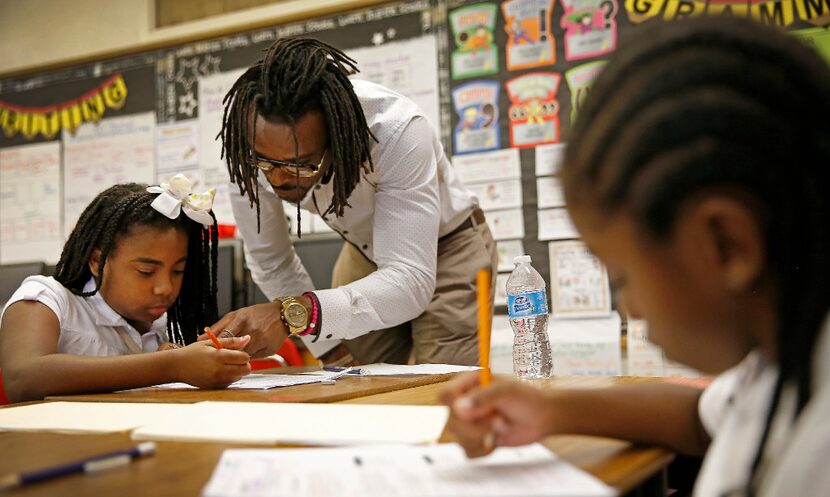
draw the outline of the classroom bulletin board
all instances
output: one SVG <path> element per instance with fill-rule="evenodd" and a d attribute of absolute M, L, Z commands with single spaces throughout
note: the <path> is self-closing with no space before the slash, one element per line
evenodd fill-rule
<path fill-rule="evenodd" d="M 0 264 L 37 260 L 54 263 L 80 212 L 98 192 L 115 183 L 129 181 L 156 183 L 180 171 L 219 191 L 215 208 L 219 223 L 234 224 L 227 197 L 228 176 L 216 136 L 221 127 L 222 99 L 232 83 L 276 38 L 309 35 L 339 47 L 358 62 L 361 77 L 390 87 L 415 101 L 440 131 L 447 153 L 465 184 L 477 194 L 499 247 L 496 305 L 505 304 L 504 286 L 514 255 L 528 253 L 547 282 L 554 317 L 590 318 L 610 315 L 613 304 L 604 267 L 584 248 L 566 212 L 557 173 L 571 124 L 608 58 L 625 42 L 625 35 L 647 20 L 657 18 L 667 22 L 694 15 L 743 15 L 790 30 L 830 57 L 830 0 L 510 0 L 498 1 L 410 0 L 260 29 L 0 81 Z M 330 232 L 320 218 L 308 217 L 303 233 Z"/>

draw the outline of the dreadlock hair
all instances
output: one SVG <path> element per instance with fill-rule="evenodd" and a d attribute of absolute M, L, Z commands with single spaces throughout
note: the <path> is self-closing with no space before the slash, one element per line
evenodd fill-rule
<path fill-rule="evenodd" d="M 188 235 L 188 252 L 181 290 L 173 305 L 167 310 L 167 332 L 169 341 L 184 344 L 192 343 L 205 326 L 209 326 L 218 320 L 217 299 L 217 233 L 215 216 L 210 212 L 215 224 L 209 229 L 204 228 L 200 223 L 193 221 L 182 212 L 177 219 L 170 219 L 150 206 L 158 195 L 146 191 L 147 185 L 131 183 L 112 186 L 99 194 L 84 210 L 63 248 L 60 259 L 56 266 L 54 278 L 74 294 L 84 297 L 92 296 L 99 291 L 105 273 L 104 269 L 108 256 L 116 249 L 121 238 L 128 235 L 136 226 L 146 226 L 164 230 L 172 228 Z M 92 276 L 88 263 L 95 248 L 101 250 L 98 274 L 94 291 L 83 292 L 84 287 Z"/>
<path fill-rule="evenodd" d="M 360 180 L 361 170 L 366 171 L 373 169 L 370 153 L 371 140 L 375 140 L 368 127 L 363 110 L 348 77 L 358 72 L 355 61 L 336 48 L 318 40 L 306 38 L 287 38 L 278 40 L 267 49 L 264 58 L 258 61 L 239 77 L 223 99 L 225 105 L 222 129 L 219 134 L 223 146 L 222 155 L 226 160 L 231 180 L 239 186 L 240 194 L 247 194 L 251 207 L 256 203 L 258 230 L 260 219 L 259 191 L 257 181 L 258 169 L 252 164 L 255 127 L 255 118 L 261 117 L 272 123 L 292 125 L 295 151 L 299 148 L 293 126 L 298 119 L 312 111 L 320 111 L 325 117 L 330 139 L 331 164 L 324 172 L 321 181 L 327 183 L 333 178 L 334 195 L 331 203 L 322 215 L 330 213 L 341 216 L 349 205 L 348 198 Z"/>
<path fill-rule="evenodd" d="M 826 195 L 830 185 L 830 67 L 797 39 L 757 23 L 737 18 L 700 18 L 681 22 L 659 23 L 639 32 L 607 66 L 597 80 L 574 125 L 562 173 L 568 203 L 589 206 L 607 212 L 626 207 L 645 235 L 660 241 L 671 236 L 675 218 L 685 200 L 709 187 L 725 187 L 750 197 L 766 246 L 766 265 L 776 289 L 777 323 L 777 357 L 780 373 L 751 472 L 747 493 L 753 494 L 756 475 L 784 384 L 797 388 L 797 417 L 811 397 L 811 351 L 830 305 L 830 196 Z"/>

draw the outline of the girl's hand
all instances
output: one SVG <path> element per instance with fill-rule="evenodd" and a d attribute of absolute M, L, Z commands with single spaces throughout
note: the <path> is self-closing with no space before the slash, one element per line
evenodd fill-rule
<path fill-rule="evenodd" d="M 219 350 L 215 348 L 212 342 L 206 341 L 195 342 L 183 348 L 172 351 L 176 354 L 175 362 L 176 374 L 178 380 L 200 388 L 210 389 L 223 388 L 250 373 L 249 354 L 240 350 L 234 350 L 244 348 L 250 340 L 249 336 L 219 339 L 224 349 Z"/>
<path fill-rule="evenodd" d="M 440 395 L 440 400 L 452 408 L 448 426 L 469 457 L 477 457 L 489 454 L 498 446 L 516 446 L 534 442 L 551 433 L 554 403 L 544 390 L 516 381 L 496 381 L 489 387 L 479 388 L 479 373 L 469 373 L 451 382 Z"/>

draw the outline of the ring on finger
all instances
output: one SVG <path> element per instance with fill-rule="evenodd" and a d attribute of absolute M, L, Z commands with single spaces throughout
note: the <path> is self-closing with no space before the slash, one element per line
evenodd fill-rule
<path fill-rule="evenodd" d="M 225 338 L 232 338 L 235 336 L 233 332 L 229 329 L 225 329 L 220 333 L 220 337 Z"/>

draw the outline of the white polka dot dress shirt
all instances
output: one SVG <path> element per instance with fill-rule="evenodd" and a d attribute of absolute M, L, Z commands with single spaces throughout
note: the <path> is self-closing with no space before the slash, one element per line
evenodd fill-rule
<path fill-rule="evenodd" d="M 380 85 L 353 79 L 353 85 L 371 131 L 378 141 L 370 149 L 375 170 L 363 174 L 348 200 L 350 205 L 341 218 L 328 214 L 324 220 L 347 241 L 351 243 L 378 266 L 378 270 L 367 277 L 340 288 L 315 291 L 322 309 L 322 326 L 319 340 L 312 344 L 310 339 L 303 340 L 314 355 L 318 357 L 337 344 L 337 340 L 357 337 L 371 331 L 387 328 L 413 319 L 422 313 L 432 298 L 435 286 L 438 238 L 452 231 L 468 218 L 477 203 L 475 196 L 464 187 L 452 168 L 435 130 L 419 108 L 410 100 Z M 269 299 L 289 295 L 299 295 L 315 288 L 293 247 L 282 202 L 271 189 L 264 176 L 259 174 L 261 230 L 257 235 L 255 207 L 232 185 L 231 203 L 253 279 Z M 320 215 L 330 205 L 333 194 L 333 181 L 326 184 L 318 183 L 300 203 L 301 208 Z"/>

